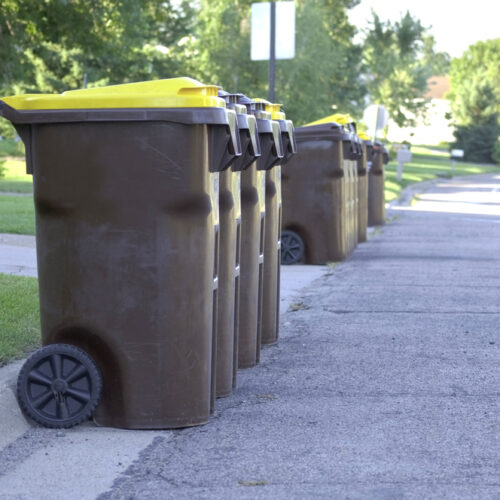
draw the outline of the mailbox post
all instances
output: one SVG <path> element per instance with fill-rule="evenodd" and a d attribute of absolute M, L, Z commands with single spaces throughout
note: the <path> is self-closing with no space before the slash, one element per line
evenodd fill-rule
<path fill-rule="evenodd" d="M 397 169 L 397 180 L 401 182 L 402 176 L 404 163 L 410 162 L 412 158 L 412 154 L 411 152 L 406 145 L 403 145 L 399 150 L 398 148 L 397 157 L 398 164 Z"/>
<path fill-rule="evenodd" d="M 458 149 L 452 149 L 450 154 L 452 162 L 451 164 L 451 168 L 452 172 L 451 173 L 452 177 L 454 176 L 456 163 L 456 159 L 462 159 L 464 156 L 464 150 Z"/>

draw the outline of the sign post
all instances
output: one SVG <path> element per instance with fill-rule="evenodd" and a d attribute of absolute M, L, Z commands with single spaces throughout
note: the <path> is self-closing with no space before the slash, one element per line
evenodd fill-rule
<path fill-rule="evenodd" d="M 465 157 L 464 156 L 464 150 L 458 149 L 452 149 L 451 152 L 451 157 L 452 161 L 451 166 L 451 173 L 452 177 L 454 176 L 456 163 L 456 159 Z"/>
<path fill-rule="evenodd" d="M 372 137 L 373 137 L 374 142 L 377 138 L 378 132 L 383 130 L 386 125 L 388 124 L 389 114 L 386 108 L 382 105 L 372 104 L 365 109 L 363 116 L 363 122 L 368 125 L 369 129 L 367 133 Z"/>
<path fill-rule="evenodd" d="M 276 4 L 273 0 L 270 4 L 270 44 L 269 67 L 269 101 L 274 103 L 274 99 L 275 93 L 274 91 L 275 87 L 275 71 L 276 49 Z"/>
<path fill-rule="evenodd" d="M 411 152 L 406 145 L 404 145 L 398 149 L 397 154 L 397 159 L 398 163 L 397 170 L 397 181 L 401 182 L 402 178 L 403 170 L 404 163 L 410 162 L 412 158 L 412 154 Z"/>

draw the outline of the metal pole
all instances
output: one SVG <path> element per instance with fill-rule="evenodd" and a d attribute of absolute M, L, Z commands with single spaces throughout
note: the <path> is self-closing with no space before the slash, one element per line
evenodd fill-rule
<path fill-rule="evenodd" d="M 373 139 L 373 142 L 375 142 L 377 134 L 377 130 L 379 119 L 380 105 L 377 105 L 377 110 L 375 124 Z"/>
<path fill-rule="evenodd" d="M 397 173 L 397 180 L 399 183 L 402 179 L 403 167 L 404 166 L 403 161 L 398 160 Z"/>
<path fill-rule="evenodd" d="M 276 56 L 275 52 L 276 38 L 276 5 L 274 1 L 270 1 L 270 47 L 269 70 L 269 101 L 274 103 L 275 99 L 275 94 L 274 90 L 275 86 L 275 60 Z"/>

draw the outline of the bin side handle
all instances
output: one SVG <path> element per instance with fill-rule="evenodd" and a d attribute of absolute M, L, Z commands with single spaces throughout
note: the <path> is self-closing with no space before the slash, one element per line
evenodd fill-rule
<path fill-rule="evenodd" d="M 26 156 L 26 173 L 33 176 L 34 166 L 32 151 L 32 125 L 14 125 L 25 146 Z"/>
<path fill-rule="evenodd" d="M 13 124 L 21 122 L 21 114 L 15 109 L 10 106 L 6 103 L 4 101 L 0 100 L 0 116 L 2 116 L 12 122 Z"/>
<path fill-rule="evenodd" d="M 0 115 L 10 121 L 13 125 L 24 143 L 26 152 L 26 173 L 32 175 L 33 173 L 33 162 L 31 138 L 32 136 L 32 127 L 28 124 L 23 124 L 23 121 L 21 113 L 4 102 L 0 100 Z"/>

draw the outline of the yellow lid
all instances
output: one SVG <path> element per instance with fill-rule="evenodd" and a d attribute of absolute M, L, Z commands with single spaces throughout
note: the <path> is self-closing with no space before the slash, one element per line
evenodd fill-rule
<path fill-rule="evenodd" d="M 271 114 L 271 118 L 274 120 L 285 120 L 286 118 L 286 114 L 282 111 L 281 110 L 282 104 L 275 103 L 271 103 L 265 99 L 255 98 L 254 101 L 257 102 L 265 103 L 266 105 L 266 111 L 270 112 Z"/>
<path fill-rule="evenodd" d="M 13 108 L 19 110 L 89 109 L 138 108 L 179 108 L 202 107 L 225 107 L 225 101 L 218 97 L 218 87 L 211 85 L 206 85 L 187 77 L 176 78 L 117 85 L 97 88 L 83 89 L 65 92 L 61 94 L 29 94 L 2 98 L 3 101 Z"/>
<path fill-rule="evenodd" d="M 266 104 L 266 107 L 271 104 L 270 101 L 267 100 L 262 98 L 250 98 L 255 102 L 262 103 Z"/>
<path fill-rule="evenodd" d="M 323 118 L 313 122 L 307 124 L 304 126 L 310 126 L 328 123 L 333 122 L 337 123 L 341 125 L 346 125 L 354 121 L 350 115 L 337 113 Z"/>
<path fill-rule="evenodd" d="M 367 141 L 371 139 L 370 138 L 366 133 L 362 132 L 358 132 L 357 136 L 358 135 L 363 141 Z"/>

